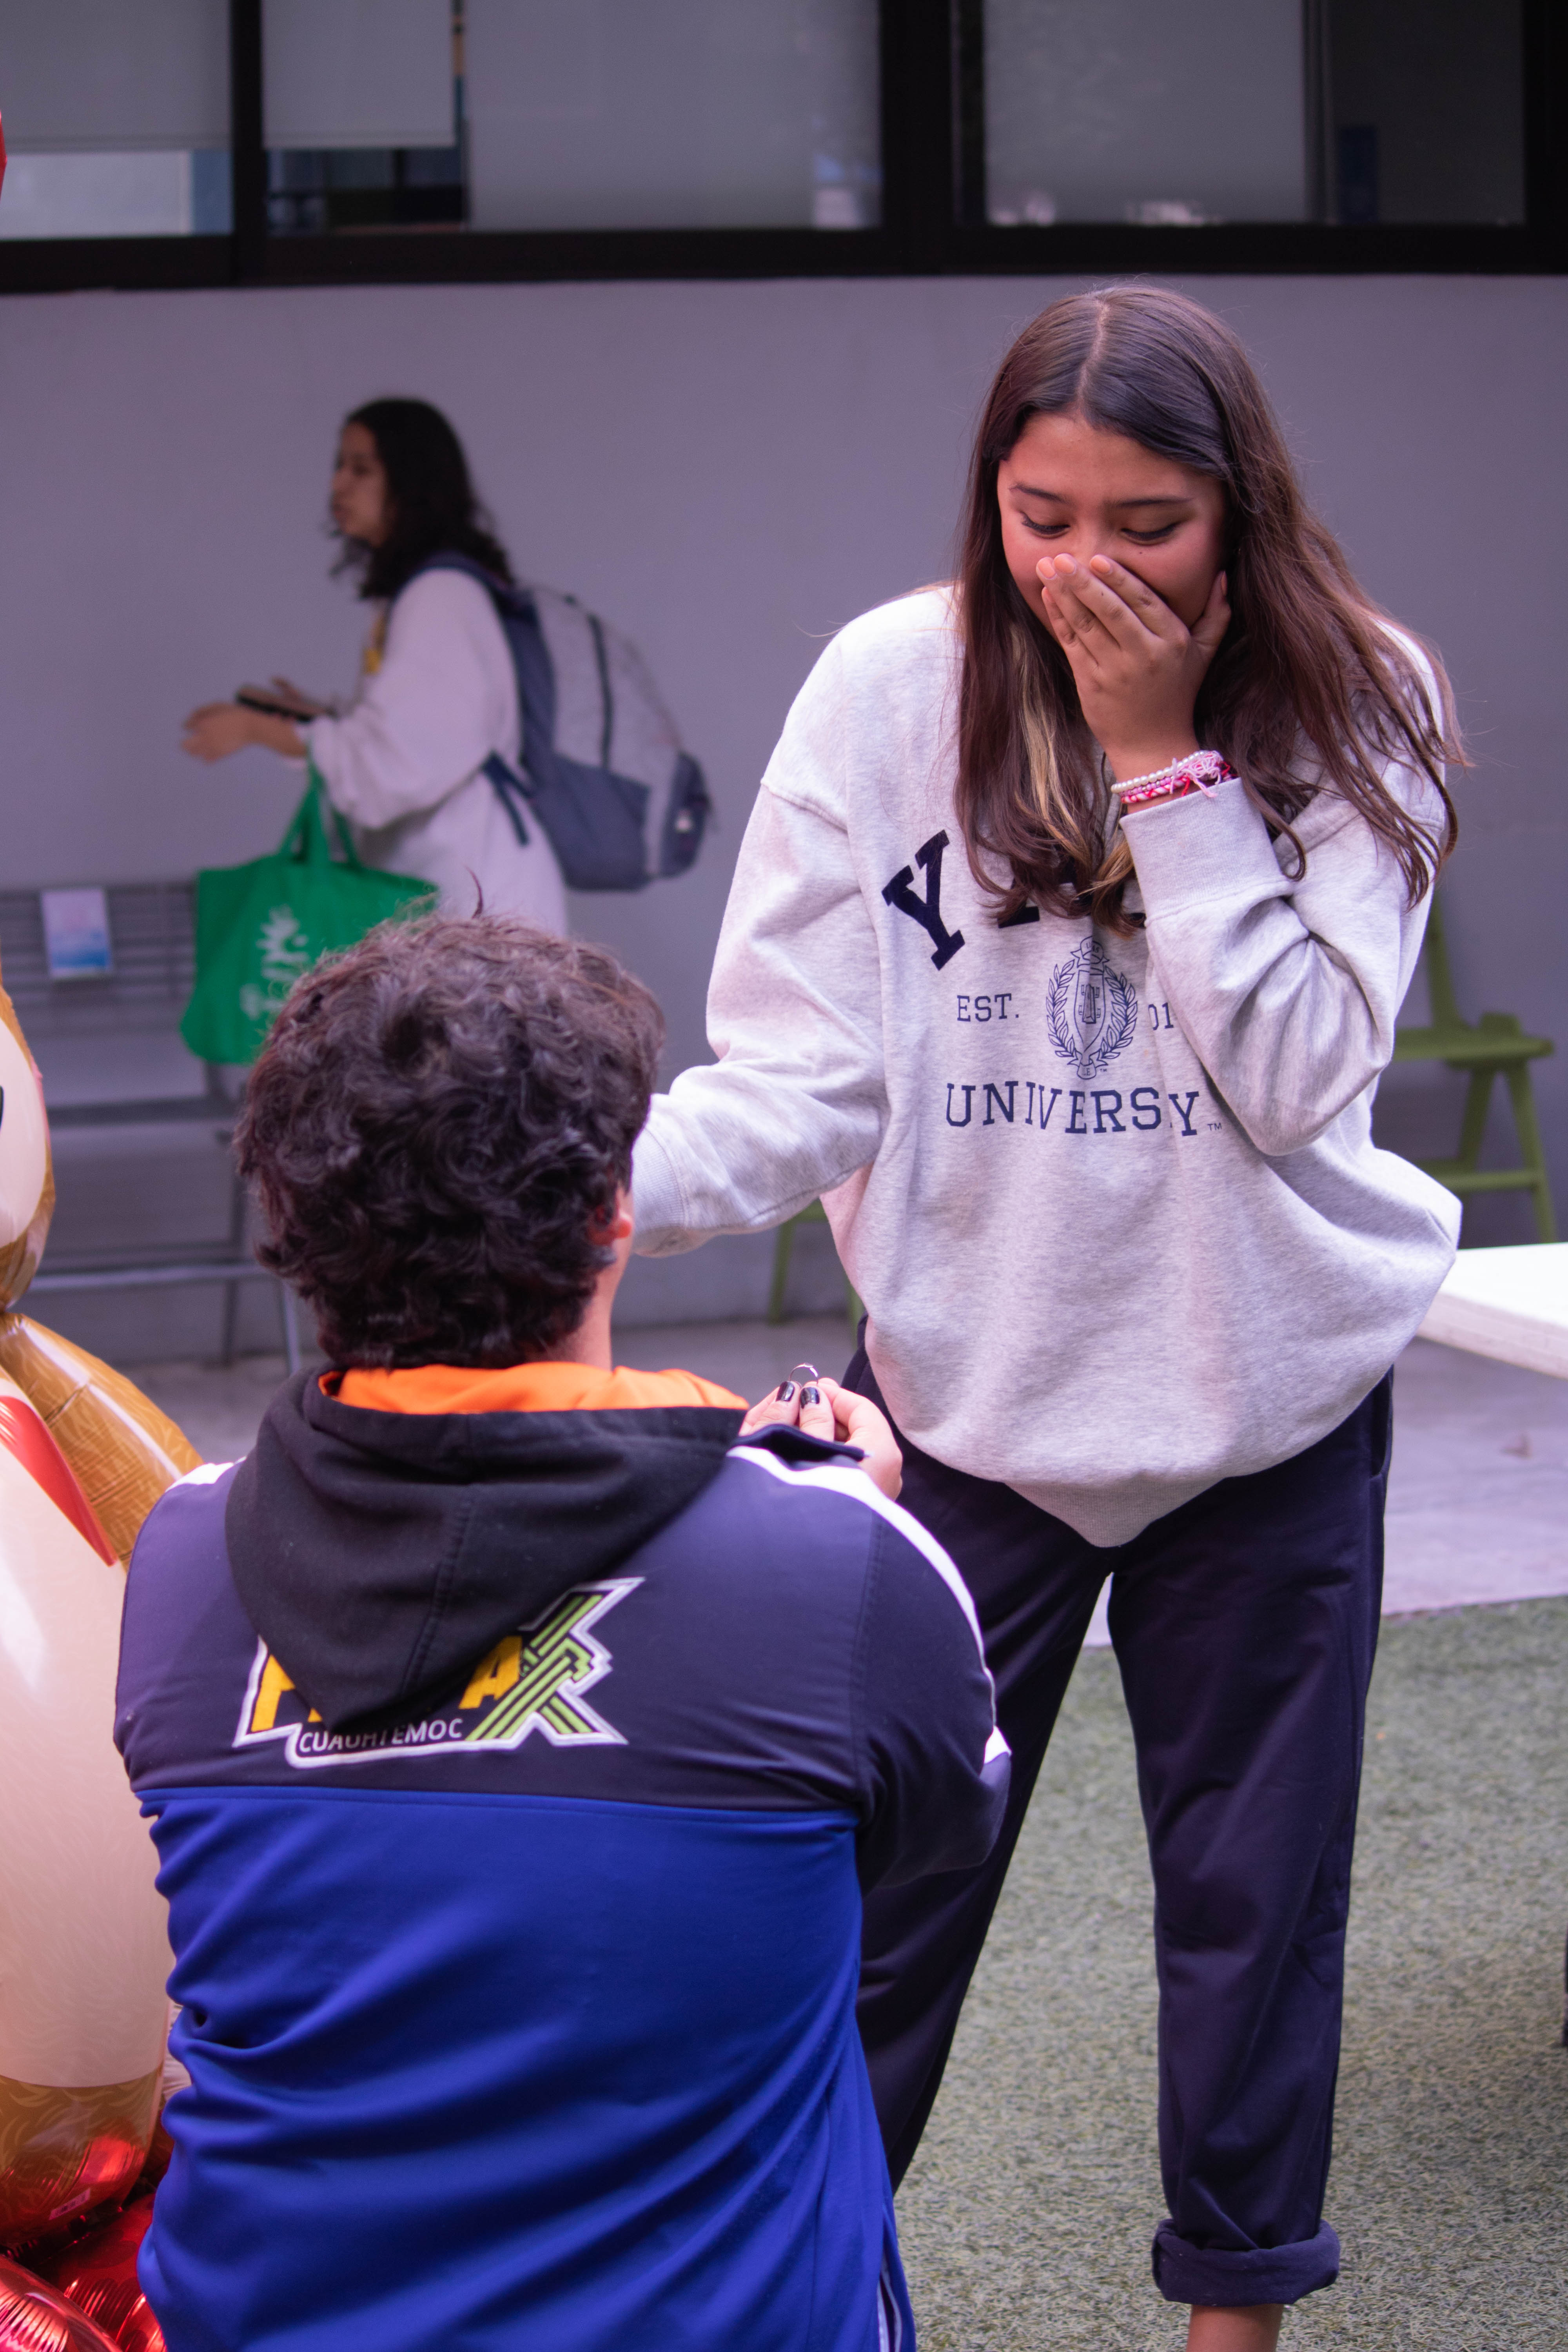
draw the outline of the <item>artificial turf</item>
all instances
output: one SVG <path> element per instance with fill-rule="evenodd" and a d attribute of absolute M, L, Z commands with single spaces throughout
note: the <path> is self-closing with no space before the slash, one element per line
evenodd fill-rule
<path fill-rule="evenodd" d="M 1344 2050 L 1327 2213 L 1344 2244 L 1341 2282 L 1287 2314 L 1281 2352 L 1563 2352 L 1568 2346 L 1568 2053 L 1561 2045 L 1564 1930 L 1568 1928 L 1568 1599 L 1465 1609 L 1384 1622 L 1373 1692 L 1350 1933 Z M 922 2352 L 1163 2352 L 1183 2344 L 1185 2315 L 1161 2302 L 1149 2277 L 1148 2242 L 1163 2210 L 1155 2151 L 1154 1997 L 1148 1879 L 1125 1717 L 1111 1654 L 1086 1652 L 1075 1676 L 928 2133 L 898 2202 Z"/>

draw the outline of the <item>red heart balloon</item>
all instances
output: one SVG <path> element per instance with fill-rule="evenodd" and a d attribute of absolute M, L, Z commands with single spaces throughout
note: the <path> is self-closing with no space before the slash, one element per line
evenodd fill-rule
<path fill-rule="evenodd" d="M 91 2320 L 38 2277 L 0 2255 L 0 2352 L 115 2352 L 113 2342 Z"/>
<path fill-rule="evenodd" d="M 153 2199 L 144 2197 L 41 2265 L 55 2287 L 122 2352 L 165 2352 L 164 2337 L 137 2279 L 137 2256 L 153 2211 Z"/>

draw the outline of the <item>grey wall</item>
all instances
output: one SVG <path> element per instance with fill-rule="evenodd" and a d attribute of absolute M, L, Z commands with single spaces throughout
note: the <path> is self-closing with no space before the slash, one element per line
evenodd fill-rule
<path fill-rule="evenodd" d="M 1054 281 L 981 280 L 380 289 L 10 298 L 0 305 L 0 761 L 6 885 L 160 877 L 254 855 L 281 833 L 295 784 L 258 751 L 208 771 L 175 748 L 183 711 L 273 668 L 322 688 L 350 685 L 362 618 L 343 583 L 330 580 L 321 519 L 332 430 L 345 408 L 380 392 L 419 392 L 452 415 L 521 571 L 575 592 L 639 639 L 717 793 L 721 828 L 694 875 L 632 899 L 581 902 L 577 927 L 613 941 L 660 992 L 670 1016 L 672 1067 L 702 1054 L 702 990 L 730 871 L 757 779 L 789 700 L 826 635 L 860 609 L 943 571 L 975 406 L 1009 332 L 1063 288 Z M 1557 279 L 1224 279 L 1184 282 L 1233 321 L 1257 355 L 1318 503 L 1374 595 L 1439 646 L 1450 664 L 1477 765 L 1458 788 L 1466 836 L 1447 894 L 1462 1001 L 1518 1010 L 1530 1026 L 1568 1031 L 1568 970 L 1557 906 L 1567 871 L 1563 566 L 1568 512 L 1560 421 L 1568 350 L 1568 288 Z M 760 1297 L 767 1244 L 752 1243 L 637 1270 L 636 1312 L 743 1312 Z M 1411 1073 L 1388 1087 L 1390 1134 L 1414 1149 L 1443 1149 L 1449 1095 Z M 1568 1186 L 1568 1066 L 1549 1063 L 1539 1080 L 1550 1152 Z M 1529 1238 L 1517 1202 L 1475 1213 L 1469 1238 Z M 830 1260 L 806 1277 L 830 1301 Z"/>

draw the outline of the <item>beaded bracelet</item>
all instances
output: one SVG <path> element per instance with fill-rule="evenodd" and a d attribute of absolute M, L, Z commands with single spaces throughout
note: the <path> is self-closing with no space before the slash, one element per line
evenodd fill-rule
<path fill-rule="evenodd" d="M 1219 782 L 1236 778 L 1236 772 L 1220 752 L 1201 750 L 1170 764 L 1167 768 L 1110 785 L 1121 803 L 1123 816 L 1131 811 L 1191 796 L 1195 790 L 1210 796 Z"/>

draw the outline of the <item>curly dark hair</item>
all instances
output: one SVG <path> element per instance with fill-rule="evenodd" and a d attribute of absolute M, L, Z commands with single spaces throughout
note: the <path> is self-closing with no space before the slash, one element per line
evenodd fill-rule
<path fill-rule="evenodd" d="M 340 566 L 361 571 L 360 596 L 372 600 L 394 599 L 417 570 L 436 554 L 455 552 L 469 557 L 504 583 L 513 580 L 508 557 L 474 491 L 466 457 L 457 433 L 440 410 L 422 400 L 401 397 L 376 399 L 354 410 L 344 422 L 362 425 L 372 436 L 386 477 L 390 512 L 390 534 L 377 548 L 346 541 Z"/>
<path fill-rule="evenodd" d="M 335 1365 L 388 1368 L 440 1362 L 489 1369 L 545 1357 L 580 1323 L 610 1251 L 597 1239 L 630 1178 L 632 1145 L 646 1118 L 664 1024 L 656 1000 L 605 951 L 543 933 L 513 918 L 482 915 L 388 924 L 303 978 L 291 992 L 250 1075 L 235 1142 L 240 1171 L 257 1189 L 268 1233 L 258 1255 L 314 1307 L 321 1346 Z"/>

